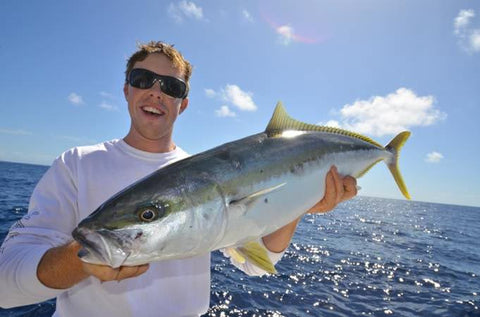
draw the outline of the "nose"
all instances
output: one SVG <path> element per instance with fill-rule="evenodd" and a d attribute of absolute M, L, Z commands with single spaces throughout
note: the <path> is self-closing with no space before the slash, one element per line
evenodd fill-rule
<path fill-rule="evenodd" d="M 161 89 L 161 83 L 159 80 L 155 80 L 155 81 L 152 87 L 149 88 L 149 92 L 151 96 L 155 98 L 160 99 L 162 98 L 164 94 Z"/>

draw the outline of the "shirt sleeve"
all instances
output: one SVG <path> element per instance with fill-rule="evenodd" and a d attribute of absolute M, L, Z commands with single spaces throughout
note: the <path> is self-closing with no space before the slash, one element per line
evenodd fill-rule
<path fill-rule="evenodd" d="M 72 240 L 71 233 L 77 222 L 76 186 L 72 174 L 65 164 L 64 156 L 57 158 L 36 186 L 31 196 L 28 213 L 21 219 L 13 224 L 0 249 L 0 307 L 8 308 L 41 302 L 59 295 L 64 290 L 51 289 L 42 284 L 37 278 L 37 267 L 45 252 L 51 248 L 65 244 Z"/>
<path fill-rule="evenodd" d="M 221 251 L 225 257 L 230 258 L 230 262 L 235 266 L 245 273 L 250 276 L 261 276 L 268 273 L 268 272 L 248 261 L 248 259 L 243 263 L 238 262 L 234 258 L 230 257 L 224 249 L 221 249 Z M 273 252 L 268 249 L 263 242 L 263 239 L 260 238 L 258 241 L 259 244 L 265 248 L 269 257 L 271 261 L 274 265 L 282 258 L 286 250 L 279 253 Z"/>

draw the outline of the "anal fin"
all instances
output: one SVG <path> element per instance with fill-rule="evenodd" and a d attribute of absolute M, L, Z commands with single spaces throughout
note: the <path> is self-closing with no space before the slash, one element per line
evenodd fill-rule
<path fill-rule="evenodd" d="M 275 269 L 274 265 L 269 258 L 267 250 L 256 241 L 252 241 L 245 244 L 237 248 L 237 251 L 246 258 L 253 264 L 264 270 L 269 273 L 273 274 L 277 273 L 276 269 Z"/>
<path fill-rule="evenodd" d="M 242 264 L 246 262 L 246 258 L 241 254 L 240 254 L 236 248 L 230 247 L 228 248 L 226 248 L 225 251 L 229 256 L 237 262 Z"/>

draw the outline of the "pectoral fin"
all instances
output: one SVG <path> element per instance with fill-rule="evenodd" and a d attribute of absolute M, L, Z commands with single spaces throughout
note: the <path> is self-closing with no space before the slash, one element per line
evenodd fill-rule
<path fill-rule="evenodd" d="M 278 185 L 258 191 L 244 197 L 230 201 L 229 205 L 234 206 L 238 206 L 242 205 L 247 206 L 258 199 L 259 198 L 280 188 L 286 184 L 287 183 L 283 183 Z"/>
<path fill-rule="evenodd" d="M 237 248 L 238 253 L 246 258 L 253 264 L 264 270 L 269 273 L 273 274 L 277 273 L 275 268 L 268 255 L 267 250 L 256 241 L 252 241 L 247 243 L 244 245 Z"/>

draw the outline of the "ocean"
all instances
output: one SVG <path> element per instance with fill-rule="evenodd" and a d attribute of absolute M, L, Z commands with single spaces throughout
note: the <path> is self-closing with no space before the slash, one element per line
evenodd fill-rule
<path fill-rule="evenodd" d="M 211 309 L 203 316 L 446 316 L 480 316 L 480 208 L 411 201 L 383 199 L 360 196 L 339 205 L 335 211 L 322 215 L 307 215 L 301 222 L 290 246 L 282 260 L 277 265 L 278 274 L 264 277 L 248 277 L 230 264 L 218 251 L 212 254 L 212 270 Z M 27 210 L 30 193 L 48 167 L 14 163 L 0 162 L 0 242 L 4 239 L 11 224 L 23 216 Z M 0 317 L 39 316 L 51 316 L 55 308 L 54 299 L 40 304 L 10 309 L 0 309 Z"/>

